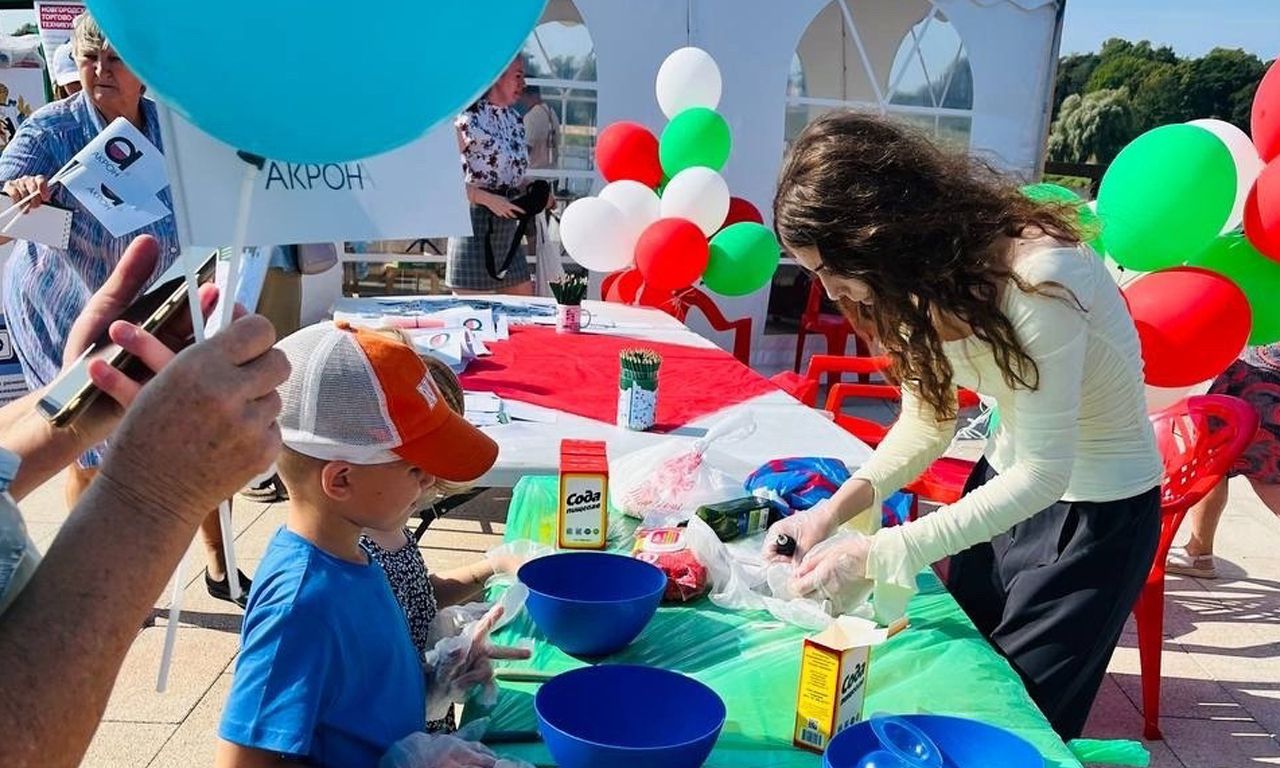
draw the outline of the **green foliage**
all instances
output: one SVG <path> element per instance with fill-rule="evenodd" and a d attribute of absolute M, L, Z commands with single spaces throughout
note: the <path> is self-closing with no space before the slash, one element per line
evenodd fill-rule
<path fill-rule="evenodd" d="M 1256 56 L 1237 49 L 1214 49 L 1201 58 L 1180 58 L 1169 46 L 1153 47 L 1149 41 L 1132 42 L 1115 38 L 1106 41 L 1098 53 L 1066 56 L 1059 61 L 1054 97 L 1054 121 L 1049 142 L 1049 158 L 1061 162 L 1108 162 L 1120 148 L 1140 134 L 1157 126 L 1202 118 L 1220 118 L 1248 131 L 1252 98 L 1267 65 Z"/>

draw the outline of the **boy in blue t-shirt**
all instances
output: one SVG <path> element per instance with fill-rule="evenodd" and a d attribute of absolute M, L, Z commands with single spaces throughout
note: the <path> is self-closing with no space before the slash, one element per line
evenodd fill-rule
<path fill-rule="evenodd" d="M 325 324 L 302 330 L 279 343 L 293 367 L 289 380 L 279 389 L 283 402 L 279 422 L 285 446 L 277 465 L 291 496 L 287 523 L 275 534 L 259 567 L 244 619 L 241 653 L 219 731 L 218 767 L 235 768 L 293 762 L 347 768 L 374 766 L 393 744 L 424 727 L 427 690 L 421 661 L 385 575 L 358 545 L 364 527 L 384 527 L 401 516 L 438 478 L 461 482 L 475 480 L 493 464 L 498 446 L 448 408 L 414 349 L 372 332 Z"/>

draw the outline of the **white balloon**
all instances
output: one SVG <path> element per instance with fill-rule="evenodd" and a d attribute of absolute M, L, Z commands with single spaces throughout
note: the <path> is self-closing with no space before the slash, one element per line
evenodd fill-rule
<path fill-rule="evenodd" d="M 584 197 L 573 202 L 565 210 L 560 219 L 560 231 L 561 241 L 566 251 L 576 262 L 590 270 L 602 272 L 612 272 L 629 266 L 632 261 L 636 239 L 623 214 L 613 203 L 594 197 Z"/>
<path fill-rule="evenodd" d="M 720 174 L 709 168 L 699 166 L 683 170 L 670 179 L 661 198 L 660 210 L 662 218 L 684 218 L 693 222 L 709 237 L 719 230 L 728 214 L 730 202 L 728 185 Z"/>
<path fill-rule="evenodd" d="M 1135 281 L 1148 273 L 1124 268 L 1107 255 L 1104 259 L 1104 265 L 1113 280 L 1122 290 Z"/>
<path fill-rule="evenodd" d="M 1187 387 L 1176 387 L 1170 388 L 1147 386 L 1145 390 L 1148 413 L 1155 413 L 1164 409 L 1189 396 L 1204 394 L 1209 390 L 1213 380 L 1206 381 Z"/>
<path fill-rule="evenodd" d="M 719 67 L 709 53 L 697 47 L 687 47 L 676 50 L 668 56 L 661 66 L 656 79 L 656 96 L 661 109 L 668 118 L 672 118 L 682 111 L 694 107 L 705 107 L 714 109 L 718 106 L 722 90 L 722 80 Z"/>
<path fill-rule="evenodd" d="M 660 217 L 660 199 L 654 190 L 639 182 L 632 180 L 621 180 L 605 185 L 598 197 L 615 205 L 622 213 L 628 225 L 635 233 L 636 241 L 642 231 Z"/>
<path fill-rule="evenodd" d="M 1222 232 L 1227 232 L 1239 227 L 1243 219 L 1243 207 L 1254 183 L 1265 166 L 1249 136 L 1233 124 L 1218 119 L 1198 119 L 1187 123 L 1207 130 L 1213 134 L 1224 144 L 1231 154 L 1235 164 L 1237 175 L 1237 192 L 1234 206 Z"/>

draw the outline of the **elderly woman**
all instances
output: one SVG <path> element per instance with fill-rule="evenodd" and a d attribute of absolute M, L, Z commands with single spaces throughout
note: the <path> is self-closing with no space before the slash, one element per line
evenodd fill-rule
<path fill-rule="evenodd" d="M 180 249 L 172 215 L 122 237 L 115 237 L 62 186 L 49 187 L 47 181 L 112 121 L 124 116 L 157 147 L 162 147 L 155 103 L 143 97 L 144 87 L 107 42 L 96 22 L 86 13 L 74 21 L 72 45 L 83 91 L 37 110 L 22 125 L 0 156 L 0 174 L 4 193 L 16 202 L 31 198 L 28 209 L 49 202 L 73 212 L 69 242 L 66 250 L 23 240 L 16 241 L 4 275 L 3 309 L 27 384 L 33 391 L 48 384 L 59 372 L 68 330 L 94 291 L 103 285 L 133 238 L 144 234 L 154 236 L 160 245 L 160 261 L 153 276 L 158 276 L 176 260 Z M 214 598 L 230 599 L 217 516 L 213 513 L 202 527 L 208 550 L 207 586 Z M 67 487 L 68 507 L 72 507 L 96 473 L 104 445 L 87 452 L 69 472 Z M 160 193 L 164 204 L 172 206 L 167 189 Z"/>
<path fill-rule="evenodd" d="M 526 178 L 529 160 L 523 120 L 514 107 L 524 88 L 524 64 L 518 56 L 483 96 L 460 115 L 455 122 L 462 159 L 472 226 L 472 236 L 449 239 L 445 283 L 456 293 L 501 293 L 515 295 L 531 295 L 533 291 L 527 259 L 520 249 L 520 239 L 530 220 L 550 204 L 549 186 L 544 182 L 529 184 Z"/>

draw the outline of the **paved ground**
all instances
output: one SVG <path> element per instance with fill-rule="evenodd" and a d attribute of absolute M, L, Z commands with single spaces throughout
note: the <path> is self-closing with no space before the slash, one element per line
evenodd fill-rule
<path fill-rule="evenodd" d="M 1219 534 L 1224 576 L 1215 582 L 1169 578 L 1165 628 L 1163 725 L 1166 741 L 1149 744 L 1156 768 L 1236 768 L 1249 765 L 1280 765 L 1280 569 L 1280 523 L 1264 509 L 1243 482 L 1232 485 L 1232 502 Z M 160 695 L 153 689 L 166 620 L 159 609 L 155 627 L 142 630 L 121 673 L 105 717 L 84 766 L 130 768 L 210 765 L 217 719 L 231 679 L 240 619 L 238 611 L 207 597 L 195 566 L 191 566 L 175 662 L 168 692 Z M 476 558 L 501 537 L 508 492 L 491 492 L 435 524 L 423 539 L 423 552 L 431 568 L 446 568 Z M 1140 687 L 1135 635 L 1130 627 L 1117 650 L 1086 734 L 1098 738 L 1140 738 Z M 268 540 L 283 518 L 283 509 L 237 502 L 235 516 L 237 548 L 251 574 Z M 35 538 L 45 548 L 65 517 L 59 478 L 23 502 Z M 158 609 L 168 604 L 167 594 L 158 604 Z"/>

